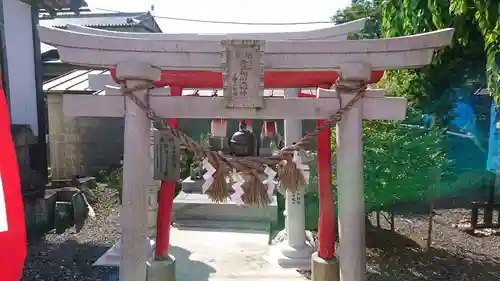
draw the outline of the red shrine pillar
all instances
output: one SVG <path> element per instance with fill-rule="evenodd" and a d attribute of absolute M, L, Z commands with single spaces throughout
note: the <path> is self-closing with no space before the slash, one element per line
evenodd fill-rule
<path fill-rule="evenodd" d="M 334 255 L 335 241 L 335 235 L 334 231 L 335 227 L 334 214 L 334 207 L 332 189 L 332 168 L 331 133 L 331 126 L 329 126 L 323 130 L 317 138 L 317 164 L 319 208 L 318 233 L 318 257 L 325 259 L 333 259 Z M 320 120 L 316 122 L 318 128 L 320 126 L 326 121 Z"/>
<path fill-rule="evenodd" d="M 162 181 L 159 196 L 157 220 L 157 234 L 155 254 L 155 260 L 163 260 L 168 259 L 168 255 L 170 232 L 171 221 L 173 202 L 175 194 L 176 181 Z M 171 96 L 182 96 L 182 88 L 178 87 L 171 87 Z M 173 118 L 168 118 L 168 124 L 174 128 L 178 128 L 178 120 Z"/>
<path fill-rule="evenodd" d="M 335 235 L 334 231 L 335 227 L 333 195 L 332 190 L 332 168 L 331 133 L 331 126 L 329 126 L 323 130 L 317 138 L 317 165 L 318 187 L 319 208 L 318 231 L 318 257 L 325 259 L 333 259 L 334 255 L 335 239 Z M 300 93 L 298 97 L 316 97 L 310 94 Z M 316 126 L 319 127 L 326 121 L 318 120 Z M 320 88 L 329 88 L 329 85 L 321 85 Z"/>
<path fill-rule="evenodd" d="M 332 190 L 332 161 L 331 138 L 331 126 L 325 127 L 317 138 L 317 163 L 319 208 L 318 231 L 318 257 L 329 260 L 333 259 L 335 250 L 335 234 L 334 205 L 334 200 Z M 321 120 L 317 120 L 317 127 L 321 126 L 325 121 Z M 321 85 L 320 88 L 329 88 L 329 85 Z"/>

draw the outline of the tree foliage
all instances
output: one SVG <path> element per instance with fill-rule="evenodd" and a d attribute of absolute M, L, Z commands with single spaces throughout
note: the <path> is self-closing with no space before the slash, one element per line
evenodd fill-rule
<path fill-rule="evenodd" d="M 437 130 L 423 130 L 417 126 L 408 126 L 402 122 L 378 121 L 365 121 L 364 132 L 364 177 L 366 185 L 365 198 L 367 210 L 377 210 L 384 209 L 397 203 L 408 202 L 416 202 L 424 200 L 429 196 L 429 187 L 436 183 L 437 173 L 441 173 L 445 161 L 442 149 L 442 133 Z"/>
<path fill-rule="evenodd" d="M 409 117 L 403 122 L 399 121 L 365 121 L 363 133 L 364 147 L 364 174 L 366 210 L 378 210 L 386 208 L 397 202 L 423 200 L 428 194 L 429 186 L 435 183 L 436 175 L 436 167 L 441 167 L 445 161 L 442 142 L 442 130 L 424 130 L 420 127 L 423 110 L 432 102 L 427 94 L 432 85 L 434 92 L 442 92 L 441 86 L 446 89 L 449 85 L 434 84 L 426 80 L 426 75 L 417 71 L 400 71 L 385 81 L 385 86 L 393 95 L 408 96 L 410 101 L 408 113 Z M 370 18 L 362 31 L 349 37 L 358 39 L 377 38 L 382 37 L 382 16 L 381 1 L 361 1 L 335 13 L 331 19 L 337 23 L 341 23 L 366 17 Z M 331 145 L 335 150 L 335 140 Z"/>
<path fill-rule="evenodd" d="M 400 91 L 399 95 L 407 96 L 424 113 L 436 116 L 439 125 L 446 126 L 450 120 L 452 107 L 456 100 L 455 88 L 468 89 L 471 93 L 488 85 L 490 92 L 497 100 L 500 95 L 499 84 L 500 53 L 499 51 L 500 37 L 498 10 L 500 1 L 496 0 L 453 0 L 449 1 L 439 0 L 376 0 L 372 1 L 364 0 L 336 12 L 332 19 L 335 23 L 341 23 L 365 17 L 370 18 L 362 32 L 351 35 L 350 38 L 357 39 L 404 36 L 450 27 L 455 28 L 455 35 L 453 45 L 437 53 L 434 58 L 432 64 L 421 69 L 411 70 L 387 71 L 384 80 L 388 87 L 395 84 L 405 84 L 406 88 L 399 86 Z"/>
<path fill-rule="evenodd" d="M 349 39 L 366 39 L 381 38 L 381 27 L 380 0 L 370 1 L 363 0 L 356 3 L 344 9 L 338 10 L 332 17 L 332 21 L 338 24 L 344 23 L 352 21 L 363 18 L 366 18 L 367 20 L 365 27 L 361 32 L 350 34 Z"/>
<path fill-rule="evenodd" d="M 416 34 L 450 27 L 455 29 L 453 46 L 437 53 L 432 64 L 417 72 L 423 75 L 425 92 L 414 97 L 424 110 L 439 117 L 445 117 L 449 111 L 444 111 L 453 99 L 452 88 L 457 87 L 469 87 L 472 91 L 475 88 L 488 86 L 490 92 L 498 102 L 500 95 L 500 78 L 499 74 L 500 64 L 500 35 L 499 0 L 386 0 L 381 3 L 381 25 L 383 37 L 391 37 Z M 408 71 L 390 72 L 389 78 L 394 78 L 402 73 L 408 73 Z"/>

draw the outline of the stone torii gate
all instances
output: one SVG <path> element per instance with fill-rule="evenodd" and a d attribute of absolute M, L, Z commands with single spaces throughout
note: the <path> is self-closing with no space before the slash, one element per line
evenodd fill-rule
<path fill-rule="evenodd" d="M 352 100 L 357 100 L 360 96 L 346 89 L 353 84 L 369 83 L 373 71 L 390 69 L 415 68 L 429 64 L 434 50 L 450 45 L 454 30 L 449 29 L 412 36 L 387 39 L 355 41 L 318 41 L 206 40 L 168 40 L 152 39 L 142 40 L 78 33 L 44 27 L 39 27 L 41 41 L 57 47 L 61 60 L 69 63 L 104 68 L 116 68 L 117 77 L 124 81 L 129 89 L 161 80 L 161 70 L 222 72 L 225 97 L 209 98 L 169 96 L 168 90 L 159 88 L 149 92 L 138 88 L 133 94 L 144 103 L 147 99 L 151 110 L 162 118 L 287 119 L 302 119 L 325 120 Z M 124 191 L 123 195 L 122 224 L 123 242 L 120 281 L 146 280 L 145 256 L 141 254 L 145 246 L 144 239 L 147 235 L 146 200 L 147 190 L 143 189 L 152 179 L 151 163 L 149 149 L 150 123 L 144 111 L 133 100 L 123 96 L 120 88 L 109 88 L 104 96 L 86 96 L 70 95 L 63 98 L 64 113 L 73 116 L 125 117 Z M 337 173 L 339 204 L 339 228 L 340 236 L 339 257 L 340 279 L 344 281 L 364 281 L 365 267 L 363 170 L 362 149 L 362 120 L 403 120 L 406 113 L 406 100 L 402 98 L 385 97 L 383 90 L 366 89 L 361 99 L 342 115 L 342 119 L 337 125 Z M 286 76 L 295 72 L 322 73 L 334 70 L 340 72 L 340 88 L 335 89 L 318 89 L 316 99 L 300 99 L 294 98 L 280 99 L 263 97 L 265 74 L 270 73 Z M 332 280 L 336 262 L 314 256 L 313 261 L 313 280 Z M 305 84 L 298 87 L 311 86 Z"/>
<path fill-rule="evenodd" d="M 348 34 L 359 31 L 364 27 L 366 19 L 360 19 L 331 27 L 309 31 L 278 33 L 213 34 L 152 34 L 108 31 L 76 25 L 68 25 L 68 30 L 88 34 L 125 38 L 171 40 L 222 40 L 228 38 L 284 40 L 347 40 Z M 286 240 L 275 246 L 270 252 L 270 261 L 286 268 L 302 268 L 309 269 L 311 264 L 311 254 L 315 251 L 306 238 L 305 223 L 304 192 L 287 190 L 285 193 L 286 207 L 284 214 L 286 218 L 285 228 L 283 232 L 286 236 Z M 318 175 L 319 189 L 331 190 L 331 160 L 330 137 L 331 131 L 327 127 L 318 138 L 317 156 L 318 171 L 323 171 L 324 175 Z M 285 120 L 285 144 L 290 144 L 300 139 L 302 132 L 302 120 Z M 159 204 L 169 205 L 173 199 L 173 192 L 163 193 L 164 189 L 174 190 L 174 182 L 162 183 Z M 100 260 L 115 259 L 119 255 L 120 239 Z M 334 223 L 333 212 L 322 212 L 320 219 L 323 225 L 330 225 Z M 334 249 L 321 251 L 324 247 L 329 248 L 329 241 L 320 245 L 318 252 L 328 252 L 331 258 Z M 300 89 L 292 88 L 284 91 L 289 96 L 296 97 Z M 160 216 L 157 225 L 170 224 L 170 218 Z M 98 78 L 97 82 L 110 81 L 111 77 L 94 77 L 93 81 Z M 148 198 L 155 198 L 154 185 Z M 171 90 L 171 95 L 180 94 L 180 89 Z M 157 254 L 162 245 L 157 245 Z M 160 82 L 156 82 L 157 86 L 164 86 Z M 168 244 L 166 248 L 159 252 L 168 251 Z M 112 76 L 108 74 L 101 74 L 98 76 Z M 168 86 L 171 85 L 166 82 L 164 84 Z M 334 240 L 333 234 L 330 240 Z M 161 230 L 164 232 L 169 230 Z"/>

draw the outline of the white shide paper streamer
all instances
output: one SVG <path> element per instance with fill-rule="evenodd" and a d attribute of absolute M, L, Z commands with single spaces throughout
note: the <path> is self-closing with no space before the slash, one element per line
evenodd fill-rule
<path fill-rule="evenodd" d="M 272 169 L 268 167 L 266 167 L 264 171 L 267 177 L 263 182 L 267 187 L 267 193 L 269 198 L 271 199 L 274 193 L 274 192 L 277 182 L 274 180 L 277 173 Z"/>
<path fill-rule="evenodd" d="M 232 178 L 234 182 L 232 186 L 234 192 L 230 197 L 231 201 L 235 202 L 237 205 L 241 205 L 244 204 L 244 203 L 241 197 L 244 193 L 242 186 L 245 182 L 243 177 L 234 169 L 233 168 L 232 177 Z"/>
<path fill-rule="evenodd" d="M 206 157 L 202 162 L 202 166 L 206 171 L 207 172 L 203 174 L 203 177 L 205 181 L 202 186 L 202 189 L 203 193 L 207 193 L 206 192 L 210 187 L 212 184 L 214 180 L 213 175 L 216 171 L 216 170 L 210 163 Z"/>

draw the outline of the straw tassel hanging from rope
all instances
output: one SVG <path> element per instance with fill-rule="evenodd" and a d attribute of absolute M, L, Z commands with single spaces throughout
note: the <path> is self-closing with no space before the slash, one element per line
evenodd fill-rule
<path fill-rule="evenodd" d="M 266 206 L 271 203 L 271 199 L 269 197 L 267 192 L 268 188 L 259 177 L 259 175 L 255 174 L 250 174 L 249 177 L 242 186 L 244 193 L 242 196 L 242 199 L 245 204 L 256 207 L 261 207 Z"/>
<path fill-rule="evenodd" d="M 302 163 L 302 158 L 299 154 L 304 152 L 294 151 L 292 155 L 286 160 L 281 161 L 278 165 L 278 173 L 280 181 L 280 185 L 279 186 L 280 192 L 284 192 L 286 190 L 296 191 L 301 188 L 307 185 L 309 181 L 309 170 L 308 166 Z"/>

